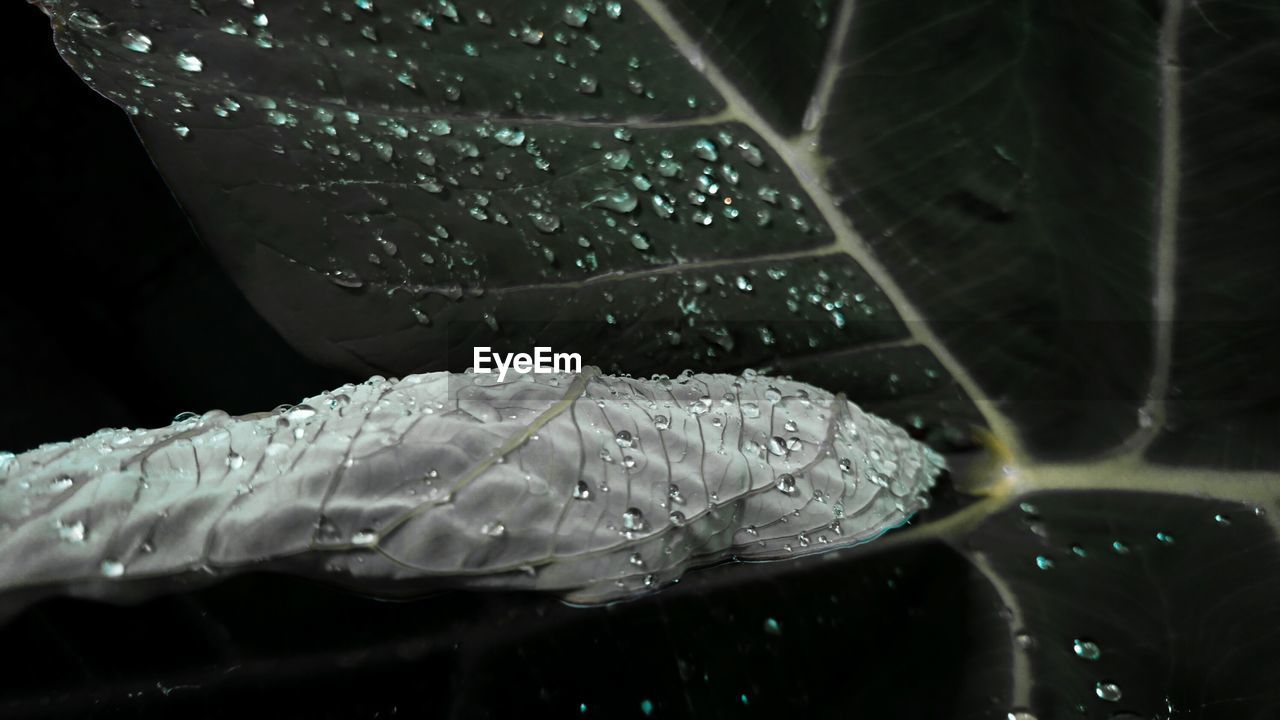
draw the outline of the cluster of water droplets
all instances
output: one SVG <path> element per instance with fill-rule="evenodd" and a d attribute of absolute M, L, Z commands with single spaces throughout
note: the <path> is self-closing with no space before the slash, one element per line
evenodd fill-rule
<path fill-rule="evenodd" d="M 237 132 L 245 137 L 244 177 L 223 182 L 246 185 L 242 202 L 254 205 L 254 187 L 293 194 L 317 211 L 306 245 L 289 248 L 291 262 L 323 275 L 341 287 L 409 298 L 406 320 L 429 326 L 452 302 L 474 299 L 507 278 L 566 282 L 735 254 L 746 258 L 830 242 L 817 213 L 760 138 L 736 122 L 680 122 L 714 115 L 722 101 L 641 13 L 628 13 L 618 3 L 590 1 L 521 9 L 431 0 L 411 8 L 369 1 L 320 3 L 309 15 L 276 15 L 248 0 L 211 10 L 196 1 L 188 8 L 137 7 L 116 18 L 67 4 L 65 52 L 86 77 L 132 113 L 171 126 L 190 152 L 223 154 L 222 141 L 202 151 L 202 133 L 221 139 Z M 747 294 L 778 268 L 756 267 L 729 278 Z M 825 300 L 831 322 L 844 326 L 855 301 Z M 193 43 L 187 27 L 215 27 Z M 773 344 L 776 330 L 762 326 L 760 342 Z M 293 180 L 299 165 L 310 169 L 305 182 Z M 685 88 L 674 98 L 661 90 L 666 84 Z"/>

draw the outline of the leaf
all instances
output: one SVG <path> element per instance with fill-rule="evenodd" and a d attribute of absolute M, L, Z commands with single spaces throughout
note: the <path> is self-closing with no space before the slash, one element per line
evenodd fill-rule
<path fill-rule="evenodd" d="M 604 377 L 592 368 L 578 375 L 418 375 L 346 386 L 276 412 L 236 419 L 218 410 L 155 430 L 105 430 L 92 436 L 0 459 L 0 522 L 8 528 L 0 542 L 0 591 L 27 599 L 49 591 L 105 598 L 133 597 L 196 575 L 223 575 L 266 567 L 402 595 L 442 586 L 536 589 L 558 592 L 575 602 L 604 602 L 635 596 L 678 580 L 687 567 L 736 557 L 747 561 L 794 557 L 856 544 L 900 525 L 927 503 L 926 493 L 943 467 L 941 457 L 882 419 L 865 414 L 845 399 L 799 383 L 760 376 L 692 375 L 649 381 Z"/>
<path fill-rule="evenodd" d="M 981 499 L 944 498 L 922 523 L 869 547 L 941 542 L 955 549 L 987 585 L 949 619 L 983 628 L 981 648 L 990 648 L 989 614 L 1008 620 L 983 701 L 953 706 L 989 715 L 990 706 L 1052 718 L 1069 711 L 1269 717 L 1280 699 L 1251 678 L 1276 674 L 1274 652 L 1225 657 L 1224 638 L 1243 639 L 1241 624 L 1264 623 L 1274 557 L 1280 460 L 1280 290 L 1274 281 L 1280 154 L 1274 123 L 1280 11 L 1272 4 L 1221 0 L 1117 3 L 730 3 L 726 0 L 575 4 L 485 3 L 484 19 L 474 4 L 376 2 L 354 7 L 111 4 L 89 12 L 68 1 L 51 5 L 63 57 L 98 90 L 126 108 L 189 217 L 254 304 L 294 346 L 318 360 L 360 374 L 465 368 L 474 344 L 516 351 L 547 344 L 621 373 L 766 369 L 839 392 L 952 452 L 966 446 L 971 422 L 987 427 L 996 463 L 957 462 L 959 485 Z M 802 681 L 770 710 L 793 713 L 820 692 Z M 1089 635 L 1105 653 L 1095 666 L 1072 652 L 1073 637 Z M 1185 582 L 1210 557 L 1228 589 Z M 151 52 L 130 52 L 121 41 L 129 30 L 147 34 Z M 814 570 L 833 587 L 849 589 L 838 564 Z M 184 50 L 202 59 L 199 73 L 177 65 Z M 1105 554 L 1118 538 L 1135 551 L 1120 559 Z M 1115 702 L 1097 695 L 1098 682 L 1123 690 Z"/>

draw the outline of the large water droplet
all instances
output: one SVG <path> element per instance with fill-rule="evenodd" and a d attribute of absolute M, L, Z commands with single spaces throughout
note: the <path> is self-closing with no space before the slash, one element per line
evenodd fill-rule
<path fill-rule="evenodd" d="M 623 527 L 626 532 L 639 532 L 644 530 L 648 526 L 641 511 L 636 508 L 628 508 L 623 514 Z"/>
<path fill-rule="evenodd" d="M 125 568 L 123 564 L 117 560 L 108 558 L 102 561 L 100 565 L 100 571 L 105 577 L 116 578 L 123 576 Z"/>
<path fill-rule="evenodd" d="M 797 485 L 794 476 L 789 473 L 783 473 L 776 478 L 775 485 L 782 493 L 789 495 L 794 495 L 797 491 Z"/>
<path fill-rule="evenodd" d="M 68 524 L 58 521 L 56 527 L 60 541 L 76 544 L 84 543 L 86 536 L 86 525 L 81 521 L 76 521 Z"/>
<path fill-rule="evenodd" d="M 559 229 L 561 225 L 560 219 L 556 214 L 543 212 L 533 212 L 528 216 L 531 222 L 540 232 L 547 233 L 552 233 Z"/>
<path fill-rule="evenodd" d="M 1093 661 L 1098 660 L 1101 654 L 1099 646 L 1095 643 L 1087 640 L 1075 639 L 1073 642 L 1073 651 L 1079 657 L 1086 660 Z"/>
<path fill-rule="evenodd" d="M 524 143 L 526 136 L 522 130 L 508 127 L 499 129 L 494 133 L 494 137 L 500 144 L 510 147 L 518 147 Z"/>
<path fill-rule="evenodd" d="M 188 72 L 201 72 L 203 69 L 203 62 L 196 56 L 186 51 L 182 51 L 177 54 L 176 58 L 176 62 L 179 68 Z"/>
<path fill-rule="evenodd" d="M 144 53 L 149 53 L 152 49 L 152 42 L 150 38 L 144 34 L 135 30 L 127 30 L 121 34 L 121 41 L 124 47 L 135 52 Z"/>
<path fill-rule="evenodd" d="M 1110 702 L 1118 702 L 1122 697 L 1122 692 L 1118 685 L 1112 682 L 1105 682 L 1099 681 L 1095 687 L 1095 692 L 1098 698 Z"/>

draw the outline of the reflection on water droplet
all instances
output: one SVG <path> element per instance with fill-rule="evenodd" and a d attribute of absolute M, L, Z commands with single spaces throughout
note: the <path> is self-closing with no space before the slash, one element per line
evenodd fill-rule
<path fill-rule="evenodd" d="M 638 508 L 628 508 L 623 514 L 623 527 L 626 532 L 637 532 L 645 530 L 647 525 L 642 513 Z"/>
<path fill-rule="evenodd" d="M 517 128 L 502 128 L 495 132 L 494 137 L 500 144 L 509 147 L 518 147 L 524 143 L 526 136 L 524 132 Z"/>
<path fill-rule="evenodd" d="M 1100 658 L 1100 647 L 1095 643 L 1087 640 L 1075 639 L 1073 642 L 1073 651 L 1079 657 L 1086 660 L 1094 661 Z"/>
<path fill-rule="evenodd" d="M 115 578 L 123 576 L 125 568 L 123 564 L 117 560 L 113 559 L 105 559 L 101 562 L 100 569 L 101 573 L 106 577 Z"/>
<path fill-rule="evenodd" d="M 561 222 L 559 217 L 553 213 L 537 212 L 533 212 L 528 216 L 532 224 L 541 232 L 551 234 L 560 228 Z"/>
<path fill-rule="evenodd" d="M 142 53 L 149 53 L 152 49 L 152 42 L 150 38 L 144 34 L 135 30 L 127 30 L 121 34 L 121 41 L 124 47 L 135 52 Z"/>
<path fill-rule="evenodd" d="M 76 521 L 65 525 L 60 519 L 55 525 L 60 540 L 75 544 L 79 544 L 84 542 L 86 537 L 86 525 L 81 521 Z"/>
<path fill-rule="evenodd" d="M 1096 683 L 1095 692 L 1097 697 L 1105 701 L 1112 702 L 1118 702 L 1122 697 L 1122 692 L 1117 684 L 1110 682 L 1100 682 Z"/>
<path fill-rule="evenodd" d="M 179 68 L 188 72 L 201 72 L 203 68 L 203 63 L 198 57 L 186 51 L 182 51 L 177 54 L 176 58 L 176 62 Z"/>

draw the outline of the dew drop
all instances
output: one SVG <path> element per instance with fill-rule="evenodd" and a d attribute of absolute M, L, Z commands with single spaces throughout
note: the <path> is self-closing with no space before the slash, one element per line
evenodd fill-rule
<path fill-rule="evenodd" d="M 629 508 L 624 512 L 622 517 L 624 530 L 628 532 L 637 532 L 645 530 L 647 525 L 642 513 L 638 508 Z"/>
<path fill-rule="evenodd" d="M 1095 687 L 1095 692 L 1098 698 L 1110 702 L 1118 702 L 1122 697 L 1122 692 L 1118 685 L 1112 682 L 1105 682 L 1099 681 Z"/>
<path fill-rule="evenodd" d="M 632 435 L 628 430 L 619 430 L 615 436 L 615 441 L 620 447 L 627 448 L 631 448 L 635 442 Z"/>
<path fill-rule="evenodd" d="M 86 525 L 81 521 L 77 521 L 67 524 L 58 521 L 55 526 L 60 540 L 75 544 L 79 544 L 84 542 L 86 537 Z"/>
<path fill-rule="evenodd" d="M 575 500 L 589 500 L 592 494 L 590 487 L 586 481 L 578 481 L 575 486 L 572 496 Z"/>
<path fill-rule="evenodd" d="M 121 34 L 121 41 L 124 47 L 132 51 L 140 53 L 149 53 L 152 49 L 152 42 L 150 38 L 144 34 L 135 30 L 128 30 Z"/>
<path fill-rule="evenodd" d="M 794 476 L 788 473 L 783 473 L 776 478 L 775 485 L 778 490 L 788 495 L 794 495 L 797 491 L 797 485 Z"/>
<path fill-rule="evenodd" d="M 508 147 L 518 147 L 524 143 L 526 136 L 524 132 L 517 128 L 502 128 L 494 133 L 494 138 L 501 144 Z"/>
<path fill-rule="evenodd" d="M 177 53 L 176 62 L 179 68 L 188 72 L 201 72 L 203 69 L 203 62 L 196 56 L 186 51 Z"/>
<path fill-rule="evenodd" d="M 530 221 L 536 229 L 543 233 L 549 234 L 553 233 L 559 229 L 561 225 L 561 220 L 556 214 L 543 212 L 534 212 L 529 214 Z"/>
<path fill-rule="evenodd" d="M 112 578 L 117 578 L 123 576 L 125 568 L 123 564 L 119 561 L 114 559 L 105 559 L 101 562 L 100 569 L 102 575 Z"/>
<path fill-rule="evenodd" d="M 1098 660 L 1101 654 L 1099 646 L 1095 643 L 1087 640 L 1075 639 L 1073 642 L 1073 650 L 1076 655 L 1085 660 L 1094 661 Z"/>

